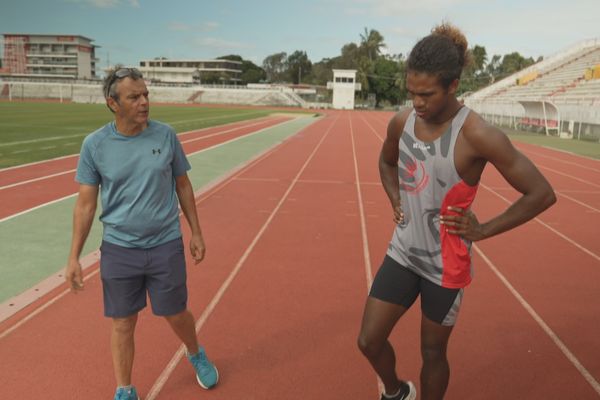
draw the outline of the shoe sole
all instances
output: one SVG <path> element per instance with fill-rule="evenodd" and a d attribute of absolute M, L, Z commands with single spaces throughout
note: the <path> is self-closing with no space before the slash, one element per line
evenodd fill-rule
<path fill-rule="evenodd" d="M 202 388 L 207 390 L 213 387 L 218 383 L 219 379 L 219 375 L 218 370 L 217 368 L 213 366 L 215 369 L 217 379 L 213 385 L 209 387 L 205 386 L 201 381 L 198 375 L 196 374 L 197 381 Z"/>
<path fill-rule="evenodd" d="M 417 395 L 415 386 L 414 385 L 412 382 L 408 381 L 407 383 L 409 387 L 409 392 L 407 398 L 406 396 L 406 400 L 415 400 Z"/>

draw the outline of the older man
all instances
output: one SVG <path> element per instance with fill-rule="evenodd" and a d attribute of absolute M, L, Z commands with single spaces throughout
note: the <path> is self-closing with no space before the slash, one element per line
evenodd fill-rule
<path fill-rule="evenodd" d="M 83 143 L 76 178 L 80 185 L 73 218 L 73 236 L 65 278 L 75 292 L 83 288 L 82 272 L 79 258 L 93 221 L 99 190 L 101 194 L 103 233 L 100 268 L 102 278 L 105 316 L 112 319 L 111 349 L 117 386 L 115 399 L 139 399 L 138 394 L 130 379 L 134 357 L 134 334 L 138 314 L 146 305 L 146 294 L 150 298 L 153 314 L 164 317 L 187 348 L 188 357 L 195 370 L 198 383 L 204 388 L 212 388 L 218 381 L 218 371 L 207 358 L 204 348 L 197 344 L 194 319 L 187 306 L 186 267 L 179 218 L 179 203 L 191 229 L 190 252 L 196 264 L 204 258 L 205 246 L 198 220 L 192 186 L 187 175 L 190 166 L 173 129 L 168 125 L 149 119 L 149 94 L 141 73 L 137 69 L 117 67 L 105 77 L 103 88 L 107 105 L 116 119 L 85 138 Z"/>

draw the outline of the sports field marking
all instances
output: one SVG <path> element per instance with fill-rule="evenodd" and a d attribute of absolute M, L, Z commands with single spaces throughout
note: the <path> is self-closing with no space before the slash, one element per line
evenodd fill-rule
<path fill-rule="evenodd" d="M 588 209 L 595 212 L 600 212 L 599 210 L 592 206 L 582 201 L 576 199 L 564 193 L 596 194 L 600 194 L 600 192 L 596 191 L 561 191 L 555 190 L 555 194 L 559 195 Z M 486 188 L 497 191 L 501 191 L 516 192 L 511 186 L 507 185 L 505 186 L 489 186 Z"/>
<path fill-rule="evenodd" d="M 17 145 L 32 143 L 38 143 L 47 141 L 62 140 L 60 139 L 82 137 L 86 136 L 91 132 L 87 132 L 82 134 L 82 133 L 70 135 L 65 135 L 34 139 L 18 141 L 2 143 L 0 143 L 0 147 L 12 146 Z M 216 120 L 226 118 L 236 117 L 240 116 L 253 115 L 249 113 L 241 113 L 239 114 L 226 114 L 226 115 L 208 118 L 201 118 L 189 120 L 183 120 L 171 122 L 170 121 L 169 125 L 177 125 L 190 122 L 205 121 Z"/>
<path fill-rule="evenodd" d="M 83 134 L 66 135 L 43 138 L 27 140 L 10 142 L 4 143 L 0 143 L 0 147 L 3 147 L 17 145 L 32 143 L 37 143 L 41 142 L 48 141 L 58 140 L 66 138 L 70 138 L 86 136 L 89 133 L 85 133 Z"/>
<path fill-rule="evenodd" d="M 589 160 L 600 162 L 600 160 L 597 159 L 592 157 L 587 156 L 574 153 L 569 151 L 551 147 L 544 145 L 540 146 L 542 147 L 551 150 L 552 150 L 568 154 L 574 156 L 583 158 Z"/>
<path fill-rule="evenodd" d="M 179 120 L 174 122 L 170 122 L 169 125 L 174 125 L 185 124 L 190 122 L 205 121 L 217 120 L 227 118 L 242 116 L 257 115 L 261 115 L 262 113 L 258 113 L 254 111 L 250 112 L 248 112 L 233 114 L 226 114 L 219 116 L 209 117 L 203 118 L 199 118 L 184 120 Z"/>
<path fill-rule="evenodd" d="M 80 155 L 78 154 L 71 154 L 73 155 L 58 156 L 60 157 L 52 158 L 47 160 L 43 160 L 32 162 L 30 163 L 17 165 L 0 169 L 0 173 L 1 172 L 32 166 L 51 162 L 60 160 L 68 158 L 77 157 Z"/>
<path fill-rule="evenodd" d="M 269 129 L 273 128 L 273 125 L 254 132 L 219 143 L 201 150 L 187 154 L 187 156 L 191 156 L 210 150 L 253 136 L 261 133 Z M 35 210 L 48 205 L 61 201 L 70 197 L 77 195 L 77 192 L 62 198 L 51 201 L 17 213 L 6 217 L 2 219 L 0 219 L 0 223 Z M 294 120 L 288 120 L 278 125 L 284 125 L 292 122 Z M 38 181 L 45 178 L 36 178 Z M 24 183 L 20 183 L 12 185 L 15 186 Z M 74 170 L 69 171 L 73 172 Z"/>
<path fill-rule="evenodd" d="M 0 190 L 2 190 L 38 181 L 51 178 L 62 175 L 74 172 L 77 170 L 75 169 L 71 169 L 66 171 L 65 171 L 40 177 L 3 186 L 0 186 Z M 182 144 L 203 139 L 228 133 L 244 128 L 251 127 L 260 124 L 252 124 L 248 125 L 245 125 L 241 127 L 218 132 L 213 134 L 207 135 L 202 137 L 181 142 Z M 263 129 L 241 137 L 247 137 L 255 133 L 263 131 L 264 129 Z M 221 144 L 225 144 L 234 140 L 224 142 Z M 285 123 L 290 121 L 285 121 L 281 123 Z M 196 154 L 195 152 L 191 154 Z M 274 126 L 270 126 L 270 128 Z"/>
<path fill-rule="evenodd" d="M 592 257 L 598 261 L 600 261 L 600 257 L 592 251 L 586 248 L 564 234 L 553 228 L 541 220 L 540 218 L 536 217 L 534 220 L 551 231 L 571 244 L 584 252 Z M 480 183 L 481 187 L 482 187 L 489 191 L 501 199 L 508 204 L 512 204 L 513 203 L 500 194 L 484 184 Z"/>
<path fill-rule="evenodd" d="M 4 222 L 11 219 L 25 214 L 36 210 L 55 203 L 65 200 L 69 198 L 77 195 L 77 193 L 74 193 L 67 196 L 47 202 L 26 210 L 20 212 L 0 219 L 0 223 Z"/>
<path fill-rule="evenodd" d="M 363 256 L 365 265 L 365 269 L 367 285 L 367 291 L 371 287 L 373 278 L 368 241 L 364 208 L 360 185 L 361 185 L 358 169 L 358 164 L 356 150 L 356 146 L 354 138 L 354 132 L 352 118 L 349 118 L 350 122 L 350 132 L 355 178 L 355 184 L 357 195 L 361 229 L 361 234 L 363 245 Z"/>
<path fill-rule="evenodd" d="M 566 174 L 563 172 L 558 171 L 552 168 L 541 166 L 543 165 L 538 165 L 539 168 L 548 169 L 546 170 L 551 171 L 559 175 L 565 176 L 568 178 L 574 179 L 574 180 L 585 183 L 587 185 L 593 186 L 599 188 L 600 188 L 600 185 L 591 182 L 584 179 L 582 179 L 572 175 Z"/>
<path fill-rule="evenodd" d="M 358 197 L 359 211 L 361 223 L 361 232 L 363 240 L 363 252 L 365 260 L 365 268 L 367 279 L 367 292 L 370 290 L 373 278 L 372 267 L 370 260 L 370 255 L 368 247 L 368 239 L 366 227 L 366 223 L 363 202 L 360 187 L 361 184 L 359 179 L 357 159 L 355 147 L 354 134 L 352 119 L 350 119 L 350 132 L 351 134 L 356 184 Z M 376 375 L 377 381 L 378 393 L 385 393 L 385 387 L 380 377 Z M 366 119 L 361 116 L 364 123 L 368 125 L 371 130 L 379 140 L 383 142 L 383 139 Z"/>
<path fill-rule="evenodd" d="M 34 182 L 51 178 L 58 176 L 64 175 L 76 171 L 76 169 L 71 169 L 65 171 L 40 177 L 27 180 L 3 186 L 0 186 L 0 190 L 2 190 L 22 185 Z"/>
<path fill-rule="evenodd" d="M 537 313 L 532 307 L 511 284 L 508 280 L 482 251 L 476 244 L 472 244 L 474 249 L 478 253 L 500 280 L 508 289 L 522 306 L 538 324 L 567 358 L 588 382 L 596 392 L 596 393 L 600 395 L 600 385 L 589 372 L 580 362 L 576 357 Z"/>
<path fill-rule="evenodd" d="M 528 154 L 531 154 L 539 157 L 546 158 L 565 164 L 576 166 L 577 168 L 589 170 L 595 172 L 600 172 L 600 169 L 591 167 L 584 166 L 576 162 L 568 161 L 555 157 L 535 152 L 535 151 L 526 150 Z M 545 148 L 562 152 L 566 153 L 573 156 L 578 157 L 588 158 L 588 157 L 578 155 L 573 153 L 547 147 L 543 147 Z M 590 160 L 598 161 L 600 164 L 600 160 L 589 158 Z"/>
<path fill-rule="evenodd" d="M 66 289 L 46 302 L 41 306 L 18 322 L 17 323 L 1 333 L 0 334 L 0 340 L 2 339 L 36 316 L 56 302 L 62 298 L 72 290 Z M 95 275 L 100 271 L 99 268 L 92 271 L 88 274 L 83 277 L 83 281 L 86 281 Z"/>
<path fill-rule="evenodd" d="M 196 138 L 186 140 L 181 142 L 183 144 L 197 141 L 206 139 L 212 137 L 221 135 L 245 128 L 248 128 L 263 124 L 264 124 L 265 120 L 260 122 L 253 123 L 246 125 L 244 125 L 240 127 L 237 127 L 222 131 L 217 132 Z M 285 122 L 287 121 L 283 121 L 281 122 Z M 274 125 L 272 126 L 276 126 L 278 125 Z"/>
<path fill-rule="evenodd" d="M 572 201 L 578 204 L 595 212 L 600 212 L 600 210 L 587 204 L 572 197 L 567 195 L 562 192 L 558 191 L 555 192 L 555 193 Z"/>
<path fill-rule="evenodd" d="M 66 155 L 53 158 L 46 160 L 42 160 L 24 164 L 17 165 L 9 167 L 1 168 L 0 172 L 37 165 L 69 158 L 78 157 L 79 155 L 77 152 L 76 154 Z M 223 127 L 227 127 L 234 124 L 242 124 L 248 122 L 254 122 L 257 120 L 267 120 L 272 117 L 266 116 L 267 117 L 257 119 L 250 121 L 245 120 L 233 122 L 229 124 L 218 126 L 211 126 L 182 132 L 177 134 L 178 138 L 182 136 L 201 132 L 205 130 L 222 128 Z M 242 125 L 239 127 L 246 126 L 248 125 Z"/>
<path fill-rule="evenodd" d="M 63 269 L 28 290 L 16 296 L 6 300 L 4 303 L 0 304 L 0 322 L 3 321 L 64 283 Z M 267 157 L 289 138 L 273 143 L 270 147 L 265 149 L 252 157 L 242 164 L 235 167 L 230 170 L 224 175 L 219 177 L 212 181 L 205 184 L 198 190 L 194 192 L 195 202 L 197 205 L 211 196 L 218 196 L 216 193 L 233 181 L 236 177 L 244 172 L 263 159 Z M 79 259 L 81 263 L 85 273 L 87 269 L 99 261 L 99 250 L 95 250 Z M 0 335 L 0 339 L 13 331 L 42 310 L 36 310 L 33 315 L 27 315 L 23 321 L 19 321 L 16 326 L 11 327 L 8 332 L 4 332 Z M 59 298 L 64 296 L 68 290 L 57 295 Z M 53 303 L 59 299 L 53 298 L 49 302 Z M 183 216 L 180 209 L 179 217 Z M 42 309 L 48 308 L 45 304 Z M 98 271 L 94 271 L 92 275 Z"/>
<path fill-rule="evenodd" d="M 233 280 L 239 272 L 250 254 L 285 201 L 289 194 L 295 186 L 299 178 L 306 168 L 325 139 L 329 134 L 337 119 L 329 126 L 329 127 L 296 175 L 279 201 L 246 250 L 229 275 L 220 287 L 215 295 L 205 309 L 196 323 L 196 335 L 198 333 L 221 299 Z M 181 345 L 170 361 L 160 375 L 146 397 L 146 400 L 154 400 L 161 390 L 177 365 L 185 354 L 185 346 Z M 300 134 L 305 128 L 295 134 Z"/>

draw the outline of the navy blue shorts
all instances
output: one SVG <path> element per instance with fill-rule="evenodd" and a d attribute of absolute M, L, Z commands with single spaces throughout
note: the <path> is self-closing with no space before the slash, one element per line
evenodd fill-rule
<path fill-rule="evenodd" d="M 369 295 L 380 300 L 410 308 L 418 296 L 421 295 L 421 309 L 423 314 L 432 321 L 445 326 L 455 326 L 463 295 L 463 289 L 444 288 L 418 275 L 414 272 L 400 264 L 387 255 L 374 279 Z"/>
<path fill-rule="evenodd" d="M 103 241 L 101 246 L 100 271 L 103 285 L 104 311 L 106 317 L 121 318 L 133 315 L 146 307 L 146 295 L 150 298 L 153 314 L 161 316 L 174 315 L 187 309 L 186 268 L 182 238 L 174 240 L 152 248 L 127 248 Z"/>

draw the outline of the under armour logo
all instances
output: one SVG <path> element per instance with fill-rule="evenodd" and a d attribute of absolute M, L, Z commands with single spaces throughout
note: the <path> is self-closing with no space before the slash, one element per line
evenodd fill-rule
<path fill-rule="evenodd" d="M 155 154 L 160 154 L 161 152 L 161 150 L 159 149 L 152 149 L 152 153 Z"/>

